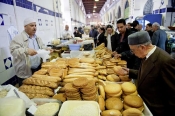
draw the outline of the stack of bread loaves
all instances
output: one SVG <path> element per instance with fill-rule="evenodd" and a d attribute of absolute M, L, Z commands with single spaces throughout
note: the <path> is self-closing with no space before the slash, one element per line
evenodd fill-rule
<path fill-rule="evenodd" d="M 105 91 L 107 99 L 108 98 L 112 97 L 116 97 L 120 98 L 122 93 L 122 90 L 120 85 L 115 83 L 109 83 L 111 84 L 107 84 L 105 87 Z"/>
<path fill-rule="evenodd" d="M 80 97 L 79 89 L 72 86 L 74 85 L 71 83 L 67 83 L 64 87 L 65 89 L 65 93 L 68 101 L 69 100 L 81 100 L 81 95 Z"/>
<path fill-rule="evenodd" d="M 127 71 L 126 71 L 120 66 L 115 66 L 113 69 L 116 75 L 117 74 L 118 75 L 121 81 L 130 81 L 132 79 L 129 79 L 129 75 L 127 75 Z"/>
<path fill-rule="evenodd" d="M 80 78 L 79 78 L 75 80 L 71 83 L 67 83 L 64 87 L 65 89 L 65 93 L 67 97 L 68 100 L 79 100 L 77 99 L 82 100 L 80 99 L 87 100 L 96 100 L 97 96 L 97 89 L 95 85 L 95 81 L 93 80 L 89 80 L 86 78 L 82 78 L 84 77 Z"/>
<path fill-rule="evenodd" d="M 97 96 L 97 89 L 95 85 L 95 81 L 93 80 L 88 80 L 88 84 L 82 88 L 81 87 L 82 96 L 83 100 L 96 100 Z"/>
<path fill-rule="evenodd" d="M 54 95 L 54 93 L 52 89 L 48 87 L 34 86 L 36 85 L 31 86 L 33 85 L 23 85 L 19 87 L 19 90 L 26 94 L 30 99 L 35 98 L 48 98 Z"/>
<path fill-rule="evenodd" d="M 136 88 L 136 87 L 133 83 L 129 82 L 125 82 L 121 85 L 123 92 L 122 96 L 124 99 L 125 96 L 130 95 L 138 95 Z"/>

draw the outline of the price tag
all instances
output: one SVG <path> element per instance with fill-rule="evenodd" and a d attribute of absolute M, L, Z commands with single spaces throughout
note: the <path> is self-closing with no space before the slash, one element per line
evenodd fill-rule
<path fill-rule="evenodd" d="M 27 110 L 27 111 L 34 115 L 37 109 L 37 107 L 33 105 Z"/>

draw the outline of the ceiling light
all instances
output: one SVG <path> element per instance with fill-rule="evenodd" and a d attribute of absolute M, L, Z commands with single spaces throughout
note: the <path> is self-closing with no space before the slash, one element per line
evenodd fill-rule
<path fill-rule="evenodd" d="M 94 1 L 98 1 L 100 0 L 96 0 Z"/>
<path fill-rule="evenodd" d="M 94 8 L 97 8 L 97 6 L 94 6 Z"/>
<path fill-rule="evenodd" d="M 95 12 L 95 10 L 92 11 Z"/>

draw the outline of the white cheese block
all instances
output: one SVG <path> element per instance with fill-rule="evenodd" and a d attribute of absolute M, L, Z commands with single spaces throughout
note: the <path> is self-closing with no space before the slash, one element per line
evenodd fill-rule
<path fill-rule="evenodd" d="M 59 103 L 46 103 L 37 107 L 37 111 L 35 112 L 34 116 L 53 116 L 58 112 L 59 108 Z"/>

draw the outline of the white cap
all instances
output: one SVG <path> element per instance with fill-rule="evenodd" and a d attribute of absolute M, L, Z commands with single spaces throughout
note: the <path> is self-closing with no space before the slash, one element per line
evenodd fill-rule
<path fill-rule="evenodd" d="M 31 23 L 36 22 L 35 19 L 31 18 L 26 18 L 24 21 L 24 26 L 25 26 Z"/>

